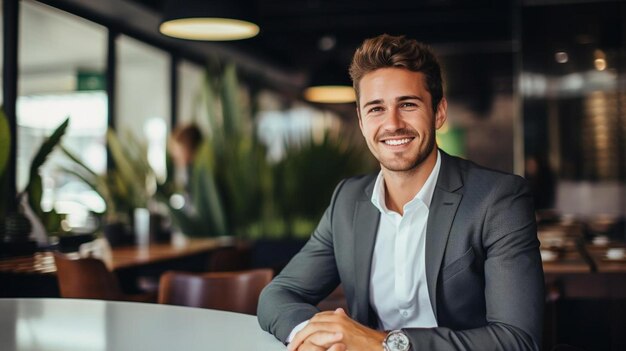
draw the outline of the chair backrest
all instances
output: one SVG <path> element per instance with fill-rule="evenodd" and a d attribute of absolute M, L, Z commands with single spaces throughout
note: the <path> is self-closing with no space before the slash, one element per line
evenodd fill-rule
<path fill-rule="evenodd" d="M 247 271 L 227 272 L 191 273 L 170 271 L 161 275 L 158 302 L 164 304 L 168 304 L 215 309 L 256 315 L 258 299 L 262 289 L 271 281 L 273 274 L 272 269 L 256 269 Z"/>
<path fill-rule="evenodd" d="M 55 253 L 54 257 L 57 270 L 57 275 L 61 296 L 67 298 L 81 298 L 111 300 L 120 300 L 123 296 L 117 280 L 113 273 L 108 270 L 103 261 L 93 258 L 86 258 L 72 259 L 65 255 L 60 253 Z"/>
<path fill-rule="evenodd" d="M 250 251 L 249 247 L 241 246 L 237 246 L 235 247 L 225 247 L 217 249 L 211 252 L 208 262 L 207 269 L 208 272 L 216 272 L 239 271 L 250 269 Z"/>

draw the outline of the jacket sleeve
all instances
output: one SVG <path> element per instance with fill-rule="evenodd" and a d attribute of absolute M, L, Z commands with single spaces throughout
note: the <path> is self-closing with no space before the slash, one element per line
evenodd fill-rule
<path fill-rule="evenodd" d="M 415 350 L 503 350 L 507 351 L 520 350 L 539 350 L 542 330 L 544 297 L 544 281 L 531 194 L 524 180 L 520 177 L 506 176 L 493 185 L 483 220 L 482 239 L 486 256 L 484 266 L 486 311 L 487 326 L 468 330 L 454 330 L 442 327 L 432 328 L 411 328 L 405 329 Z"/>
<path fill-rule="evenodd" d="M 334 253 L 332 226 L 333 209 L 339 192 L 345 181 L 342 181 L 335 190 L 330 204 L 313 234 L 303 248 L 288 264 L 283 270 L 262 292 L 259 299 L 257 315 L 259 323 L 262 329 L 276 336 L 280 341 L 285 342 L 292 329 L 300 323 L 311 318 L 320 311 L 315 305 L 331 293 L 339 285 L 339 278 Z"/>

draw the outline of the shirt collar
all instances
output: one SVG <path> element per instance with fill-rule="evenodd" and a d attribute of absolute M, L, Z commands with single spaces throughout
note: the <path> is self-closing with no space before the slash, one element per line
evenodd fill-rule
<path fill-rule="evenodd" d="M 441 157 L 440 152 L 438 149 L 436 163 L 434 167 L 422 188 L 409 203 L 406 204 L 405 207 L 410 206 L 418 199 L 422 202 L 429 208 L 431 203 L 440 169 L 441 163 Z M 385 202 L 385 190 L 383 173 L 381 169 L 376 179 L 371 199 L 372 204 L 380 210 L 383 213 L 389 212 Z"/>

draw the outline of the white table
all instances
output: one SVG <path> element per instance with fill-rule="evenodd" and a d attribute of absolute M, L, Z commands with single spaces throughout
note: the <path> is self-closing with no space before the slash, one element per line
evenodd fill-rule
<path fill-rule="evenodd" d="M 269 334 L 260 329 L 255 316 L 212 310 L 152 304 L 69 299 L 23 299 L 0 299 L 0 351 L 25 351 L 29 350 L 46 351 L 71 351 L 75 350 L 86 351 L 109 350 L 113 351 L 140 350 L 152 351 L 233 350 L 257 350 L 262 351 L 285 350 L 285 346 Z"/>

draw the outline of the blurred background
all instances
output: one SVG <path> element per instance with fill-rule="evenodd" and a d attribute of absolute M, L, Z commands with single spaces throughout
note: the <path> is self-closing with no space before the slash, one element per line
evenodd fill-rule
<path fill-rule="evenodd" d="M 562 0 L 472 0 L 375 1 L 281 0 L 263 1 L 129 0 L 2 0 L 2 102 L 7 127 L 0 126 L 1 235 L 5 243 L 31 241 L 40 251 L 55 247 L 65 238 L 81 235 L 106 237 L 111 246 L 194 238 L 228 237 L 256 248 L 279 239 L 290 244 L 269 250 L 274 262 L 255 249 L 244 258 L 252 266 L 269 265 L 278 270 L 312 232 L 340 178 L 378 170 L 360 135 L 347 69 L 355 49 L 367 38 L 384 33 L 407 36 L 430 44 L 441 59 L 449 105 L 448 122 L 437 135 L 440 148 L 488 167 L 525 176 L 533 189 L 549 295 L 547 343 L 569 343 L 590 350 L 626 350 L 626 253 L 626 3 L 622 1 Z M 167 20 L 205 16 L 213 12 L 251 24 L 241 39 L 219 37 L 183 39 L 166 27 Z M 310 87 L 342 88 L 322 95 Z M 17 245 L 2 250 L 4 256 L 15 256 Z M 144 239 L 137 239 L 140 226 L 146 226 Z M 593 285 L 603 291 L 587 294 Z"/>

